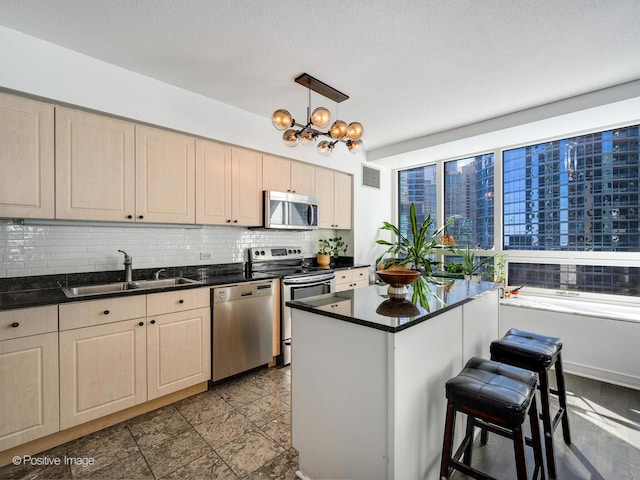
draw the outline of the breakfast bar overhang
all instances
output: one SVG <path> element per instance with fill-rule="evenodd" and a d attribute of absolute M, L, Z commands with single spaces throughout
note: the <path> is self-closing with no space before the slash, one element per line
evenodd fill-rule
<path fill-rule="evenodd" d="M 467 359 L 473 356 L 489 357 L 489 345 L 499 334 L 499 298 L 497 284 L 457 279 L 451 286 L 432 285 L 428 300 L 429 309 L 404 301 L 396 302 L 384 298 L 388 287 L 379 285 L 288 302 L 293 309 L 292 380 L 292 444 L 299 451 L 300 477 L 314 480 L 330 478 L 353 479 L 415 479 L 434 480 L 438 478 L 446 405 L 444 386 L 447 380 L 459 373 Z"/>

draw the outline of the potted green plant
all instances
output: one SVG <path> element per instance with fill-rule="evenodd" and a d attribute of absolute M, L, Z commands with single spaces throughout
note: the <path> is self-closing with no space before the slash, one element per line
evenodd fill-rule
<path fill-rule="evenodd" d="M 346 254 L 348 246 L 343 240 L 341 236 L 327 239 L 319 239 L 319 249 L 316 254 L 317 263 L 321 266 L 325 266 L 330 264 L 331 257 L 338 258 L 342 254 Z"/>
<path fill-rule="evenodd" d="M 471 279 L 480 280 L 481 274 L 485 267 L 490 266 L 494 255 L 488 256 L 476 257 L 476 252 L 468 246 L 464 250 L 457 248 L 451 248 L 451 252 L 455 255 L 461 257 L 462 261 L 462 272 L 465 276 L 466 279 Z"/>
<path fill-rule="evenodd" d="M 493 264 L 486 269 L 487 275 L 487 279 L 496 283 L 500 283 L 504 286 L 506 278 L 506 269 L 505 254 L 497 254 L 493 257 L 494 259 Z"/>
<path fill-rule="evenodd" d="M 427 293 L 430 289 L 427 283 L 431 279 L 432 271 L 432 265 L 439 263 L 431 258 L 435 251 L 443 247 L 437 240 L 450 222 L 438 229 L 432 231 L 433 222 L 430 215 L 419 225 L 417 219 L 413 202 L 410 207 L 411 238 L 403 235 L 398 227 L 388 222 L 384 222 L 380 230 L 391 231 L 396 235 L 396 241 L 392 242 L 382 239 L 376 240 L 377 244 L 387 246 L 387 250 L 376 259 L 375 263 L 378 270 L 409 269 L 423 272 L 413 283 L 413 293 L 412 300 L 414 304 L 420 303 L 423 307 L 429 310 L 427 298 Z"/>
<path fill-rule="evenodd" d="M 430 233 L 433 222 L 429 214 L 419 227 L 413 202 L 410 207 L 411 239 L 404 236 L 398 227 L 388 222 L 384 222 L 380 230 L 390 231 L 395 234 L 396 240 L 392 242 L 382 239 L 377 240 L 376 244 L 387 246 L 387 250 L 377 258 L 375 263 L 378 269 L 382 270 L 395 267 L 403 267 L 415 270 L 423 270 L 426 275 L 431 275 L 431 266 L 437 263 L 431 257 L 437 248 L 443 248 L 437 239 L 448 224 Z"/>

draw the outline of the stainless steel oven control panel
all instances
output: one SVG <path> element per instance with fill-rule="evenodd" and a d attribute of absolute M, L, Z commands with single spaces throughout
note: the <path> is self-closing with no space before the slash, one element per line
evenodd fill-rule
<path fill-rule="evenodd" d="M 282 247 L 255 247 L 249 249 L 249 261 L 254 262 L 280 260 L 299 259 L 303 259 L 302 247 L 298 246 L 293 247 L 291 246 L 286 246 Z"/>

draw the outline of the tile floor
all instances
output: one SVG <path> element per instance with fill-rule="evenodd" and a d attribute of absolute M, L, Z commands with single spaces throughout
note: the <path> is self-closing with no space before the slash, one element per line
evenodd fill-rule
<path fill-rule="evenodd" d="M 233 380 L 216 385 L 208 391 L 60 446 L 36 456 L 54 458 L 93 458 L 96 464 L 89 466 L 9 466 L 0 468 L 0 480 L 34 479 L 213 479 L 234 480 L 281 479 L 294 480 L 298 464 L 297 452 L 291 447 L 290 424 L 290 368 L 256 370 Z M 563 443 L 561 432 L 555 431 L 558 480 L 640 480 L 640 392 L 567 374 L 569 413 L 573 443 L 570 447 Z M 513 452 L 511 442 L 496 435 L 490 435 L 488 446 L 474 449 L 474 465 L 498 478 L 514 478 Z M 457 472 L 451 478 L 460 480 L 469 478 Z M 532 460 L 528 449 L 528 463 Z"/>
<path fill-rule="evenodd" d="M 95 463 L 91 465 L 7 466 L 0 469 L 0 479 L 180 479 L 222 479 L 227 480 L 294 479 L 298 465 L 297 452 L 291 446 L 290 421 L 290 369 L 286 367 L 259 370 L 214 386 L 205 392 L 67 443 L 33 457 L 68 458 L 93 458 Z"/>

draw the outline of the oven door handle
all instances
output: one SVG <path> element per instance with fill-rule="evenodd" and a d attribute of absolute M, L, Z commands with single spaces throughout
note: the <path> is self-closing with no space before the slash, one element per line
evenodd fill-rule
<path fill-rule="evenodd" d="M 309 276 L 305 276 L 289 278 L 284 278 L 284 285 L 293 284 L 298 284 L 311 285 L 320 284 L 335 278 L 334 272 L 329 274 L 315 275 Z"/>

